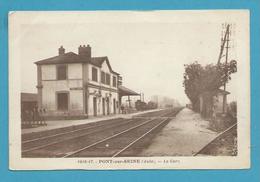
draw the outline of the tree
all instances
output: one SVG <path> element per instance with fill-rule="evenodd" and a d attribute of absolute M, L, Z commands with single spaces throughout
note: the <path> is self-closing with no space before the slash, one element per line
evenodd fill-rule
<path fill-rule="evenodd" d="M 198 103 L 199 95 L 204 92 L 208 92 L 213 91 L 218 89 L 225 84 L 230 80 L 231 80 L 231 74 L 236 72 L 237 70 L 237 61 L 233 60 L 226 64 L 224 63 L 220 63 L 215 65 L 213 64 L 209 64 L 205 66 L 200 65 L 197 61 L 193 63 L 184 65 L 185 69 L 183 85 L 185 89 L 185 92 L 187 96 L 190 100 L 192 104 L 195 111 L 198 111 L 199 107 Z"/>

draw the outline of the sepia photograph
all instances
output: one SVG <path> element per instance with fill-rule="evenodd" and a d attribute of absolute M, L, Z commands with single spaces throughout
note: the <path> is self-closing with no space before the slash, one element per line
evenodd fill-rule
<path fill-rule="evenodd" d="M 10 169 L 17 170 L 86 169 L 91 170 L 118 169 L 244 169 L 250 167 L 250 83 L 249 10 L 207 10 L 179 11 L 168 10 L 164 11 L 71 11 L 49 12 L 39 11 L 9 12 L 9 127 Z"/>

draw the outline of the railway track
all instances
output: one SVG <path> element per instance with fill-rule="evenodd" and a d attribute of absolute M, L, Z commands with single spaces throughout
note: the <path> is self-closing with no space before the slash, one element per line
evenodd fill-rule
<path fill-rule="evenodd" d="M 120 148 L 121 152 L 117 151 L 116 155 L 113 154 L 114 157 L 119 155 L 144 137 L 146 136 L 167 121 L 169 118 L 162 117 L 160 118 L 134 118 L 126 120 L 122 119 L 106 122 L 101 124 L 87 125 L 83 127 L 79 127 L 62 130 L 58 133 L 50 132 L 44 136 L 40 135 L 34 138 L 27 137 L 23 137 L 22 146 L 22 157 L 70 157 L 87 156 L 86 151 L 90 149 L 95 152 L 93 153 L 99 154 L 95 150 L 99 150 L 99 146 L 105 142 L 112 141 L 119 138 L 127 138 L 126 136 L 130 136 L 128 140 L 124 142 L 128 144 L 122 148 Z M 167 116 L 173 115 L 173 112 L 169 110 L 163 110 L 150 115 Z M 105 146 L 106 148 L 110 149 L 112 145 L 106 143 Z M 132 136 L 132 132 L 137 134 L 134 134 L 135 140 Z M 175 111 L 174 114 L 176 115 L 178 111 Z M 93 150 L 91 149 L 96 148 Z"/>
<path fill-rule="evenodd" d="M 93 134 L 98 131 L 115 127 L 126 124 L 127 123 L 133 121 L 130 119 L 126 120 L 123 120 L 112 122 L 107 123 L 93 126 L 87 126 L 77 129 L 71 129 L 70 131 L 60 132 L 56 134 L 49 135 L 42 137 L 35 138 L 22 141 L 22 153 L 26 153 L 32 151 L 50 146 L 62 142 L 68 141 L 72 139 L 83 137 L 90 134 Z"/>
<path fill-rule="evenodd" d="M 74 125 L 61 128 L 53 129 L 40 132 L 36 132 L 24 134 L 22 136 L 22 143 L 31 142 L 29 141 L 37 140 L 43 138 L 45 138 L 57 135 L 57 134 L 61 134 L 67 132 L 76 131 L 74 130 L 82 129 L 90 127 L 94 127 L 103 125 L 105 123 L 99 122 L 95 122 L 91 123 L 77 125 Z M 121 119 L 123 118 L 118 118 L 116 119 L 112 119 L 106 120 L 105 124 L 108 124 L 123 120 Z"/>
<path fill-rule="evenodd" d="M 65 157 L 63 158 L 74 157 L 118 157 L 135 145 L 158 128 L 164 124 L 165 124 L 170 121 L 170 118 L 162 118 L 169 116 L 175 115 L 181 110 L 178 110 L 173 113 L 171 113 L 163 114 L 163 117 L 159 116 L 159 118 L 154 119 L 150 119 L 138 125 L 111 136 L 103 139 L 90 145 L 85 146 L 85 147 L 75 151 L 73 151 L 62 157 Z"/>
<path fill-rule="evenodd" d="M 237 125 L 237 123 L 236 123 L 232 125 L 222 132 L 220 133 L 208 143 L 204 146 L 197 152 L 192 156 L 197 156 L 201 154 L 205 153 L 205 152 L 210 145 L 212 144 L 217 140 L 223 137 L 229 132 L 230 132 L 234 129 L 236 129 Z"/>

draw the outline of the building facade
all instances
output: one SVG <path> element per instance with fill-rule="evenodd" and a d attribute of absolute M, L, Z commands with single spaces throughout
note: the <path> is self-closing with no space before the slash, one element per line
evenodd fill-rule
<path fill-rule="evenodd" d="M 119 106 L 118 83 L 119 74 L 113 70 L 107 57 L 91 57 L 91 47 L 83 45 L 78 47 L 78 54 L 71 52 L 65 53 L 65 49 L 61 46 L 58 51 L 58 56 L 53 57 L 36 62 L 37 67 L 38 79 L 37 87 L 38 91 L 38 107 L 45 110 L 46 115 L 53 116 L 94 116 L 116 114 L 119 112 Z"/>

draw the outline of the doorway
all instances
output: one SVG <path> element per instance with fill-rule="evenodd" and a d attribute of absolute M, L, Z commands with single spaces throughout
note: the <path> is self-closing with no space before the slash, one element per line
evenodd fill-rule
<path fill-rule="evenodd" d="M 114 114 L 116 114 L 116 99 L 113 99 L 113 106 Z"/>
<path fill-rule="evenodd" d="M 88 95 L 86 91 L 85 94 L 85 114 L 88 114 Z"/>
<path fill-rule="evenodd" d="M 93 112 L 94 116 L 97 116 L 97 101 L 96 97 L 93 97 L 93 110 L 94 114 Z"/>
<path fill-rule="evenodd" d="M 111 114 L 110 113 L 109 100 L 108 96 L 107 98 L 107 115 Z"/>
<path fill-rule="evenodd" d="M 102 98 L 102 112 L 104 116 L 105 114 L 105 98 Z"/>
<path fill-rule="evenodd" d="M 68 101 L 68 93 L 57 93 L 57 109 L 60 110 L 64 111 L 68 111 L 68 104 L 69 106 Z"/>

